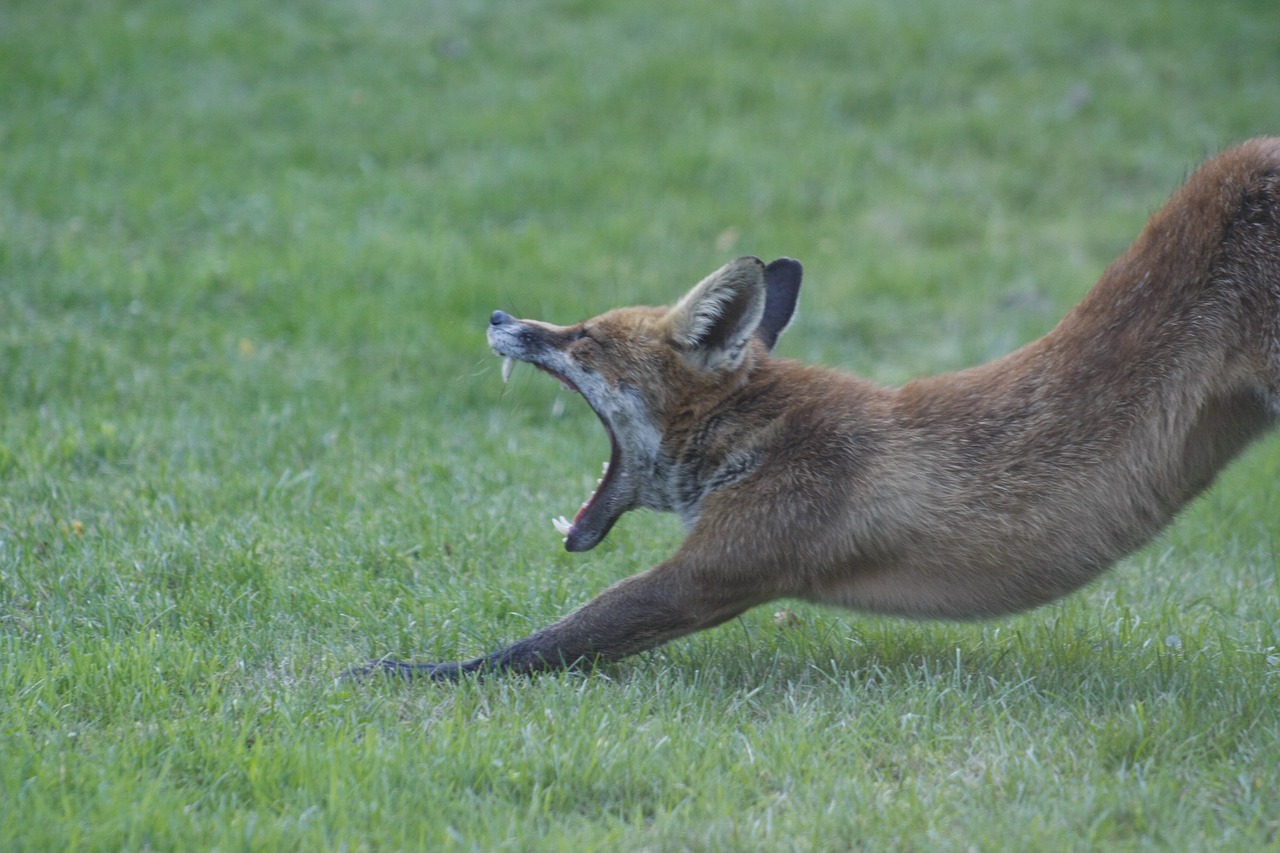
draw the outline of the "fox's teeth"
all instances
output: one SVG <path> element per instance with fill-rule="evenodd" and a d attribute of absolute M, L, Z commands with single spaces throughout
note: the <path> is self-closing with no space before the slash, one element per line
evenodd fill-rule
<path fill-rule="evenodd" d="M 552 520 L 553 525 L 558 532 L 562 535 L 567 536 L 572 528 L 572 524 L 563 516 L 561 516 Z"/>
<path fill-rule="evenodd" d="M 502 379 L 504 384 L 508 383 L 512 370 L 512 368 L 514 361 L 510 356 L 504 358 L 501 370 Z"/>
<path fill-rule="evenodd" d="M 602 473 L 607 475 L 609 468 L 609 463 L 607 460 L 602 463 Z"/>

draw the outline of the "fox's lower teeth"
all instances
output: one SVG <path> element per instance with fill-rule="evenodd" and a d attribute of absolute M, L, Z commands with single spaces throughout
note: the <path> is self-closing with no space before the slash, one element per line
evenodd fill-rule
<path fill-rule="evenodd" d="M 552 519 L 552 523 L 556 530 L 563 536 L 568 536 L 573 527 L 573 522 L 569 521 L 565 516 Z M 595 498 L 595 493 L 591 496 L 593 497 L 584 502 L 578 513 L 579 517 L 590 506 L 591 500 Z M 602 466 L 602 474 L 607 476 L 609 467 L 608 461 L 605 461 Z M 597 491 L 604 481 L 603 477 L 597 481 Z M 504 363 L 504 371 L 506 366 Z"/>

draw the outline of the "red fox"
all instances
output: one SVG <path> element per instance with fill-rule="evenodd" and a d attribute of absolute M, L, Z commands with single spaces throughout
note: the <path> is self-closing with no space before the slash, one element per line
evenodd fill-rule
<path fill-rule="evenodd" d="M 354 671 L 446 679 L 477 671 L 529 672 L 617 659 L 720 623 L 774 598 L 793 598 L 909 617 L 964 619 L 995 616 L 1040 605 L 1077 589 L 1155 536 L 1246 445 L 1280 420 L 1280 139 L 1259 139 L 1224 152 L 1200 168 L 1159 212 L 1086 297 L 1047 336 L 991 363 L 889 389 L 840 372 L 773 357 L 769 352 L 794 315 L 802 269 L 796 260 L 738 258 L 710 275 L 670 308 L 625 307 L 567 327 L 493 313 L 487 340 L 508 371 L 512 360 L 533 364 L 583 396 L 609 433 L 611 454 L 599 486 L 572 519 L 555 519 L 568 551 L 586 551 L 601 542 L 622 514 L 640 507 L 677 513 L 688 533 L 675 554 L 652 569 L 623 580 L 562 619 L 492 654 L 460 663 L 409 663 L 381 659 Z"/>

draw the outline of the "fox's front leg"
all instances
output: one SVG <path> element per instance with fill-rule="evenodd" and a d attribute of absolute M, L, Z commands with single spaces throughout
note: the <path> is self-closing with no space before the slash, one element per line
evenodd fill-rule
<path fill-rule="evenodd" d="M 713 627 L 774 596 L 735 581 L 724 572 L 701 566 L 695 556 L 686 550 L 653 569 L 618 582 L 575 611 L 551 625 L 489 655 L 460 663 L 411 663 L 381 659 L 345 674 L 352 677 L 377 673 L 444 680 L 475 672 L 529 673 L 615 660 L 656 646 L 689 633 Z"/>

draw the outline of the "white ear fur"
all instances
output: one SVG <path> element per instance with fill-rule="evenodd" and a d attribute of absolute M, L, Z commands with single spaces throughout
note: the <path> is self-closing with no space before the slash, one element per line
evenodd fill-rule
<path fill-rule="evenodd" d="M 712 370 L 737 367 L 742 361 L 747 345 L 763 316 L 766 299 L 766 285 L 763 262 L 753 257 L 744 257 L 731 262 L 707 277 L 682 298 L 671 311 L 674 342 L 692 362 L 703 369 Z"/>

